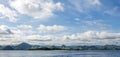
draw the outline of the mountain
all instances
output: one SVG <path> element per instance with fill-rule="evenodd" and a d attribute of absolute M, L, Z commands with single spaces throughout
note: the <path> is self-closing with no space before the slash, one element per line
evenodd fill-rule
<path fill-rule="evenodd" d="M 15 49 L 10 46 L 6 46 L 1 49 L 3 50 L 13 50 Z"/>
<path fill-rule="evenodd" d="M 2 46 L 0 46 L 0 49 L 2 49 Z"/>
<path fill-rule="evenodd" d="M 26 50 L 31 48 L 33 46 L 27 43 L 22 43 L 18 45 L 15 47 L 15 49 L 20 50 Z"/>

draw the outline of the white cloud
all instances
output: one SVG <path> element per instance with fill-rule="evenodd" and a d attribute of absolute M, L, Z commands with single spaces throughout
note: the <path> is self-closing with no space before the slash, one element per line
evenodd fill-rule
<path fill-rule="evenodd" d="M 116 6 L 116 7 L 111 8 L 113 9 L 108 9 L 103 12 L 106 14 L 108 14 L 112 16 L 119 16 L 120 14 L 119 10 L 120 8 Z"/>
<path fill-rule="evenodd" d="M 18 28 L 25 29 L 32 29 L 32 26 L 30 25 L 19 25 Z"/>
<path fill-rule="evenodd" d="M 108 26 L 112 26 L 108 24 L 105 24 L 103 20 L 93 20 L 91 21 L 87 21 L 83 22 L 86 23 L 88 25 L 95 26 L 93 25 L 99 26 L 103 26 L 107 27 Z"/>
<path fill-rule="evenodd" d="M 11 22 L 15 22 L 17 19 L 16 20 L 17 14 L 14 10 L 11 10 L 11 9 L 7 7 L 2 4 L 0 4 L 0 15 L 1 13 L 3 17 L 7 17 Z"/>
<path fill-rule="evenodd" d="M 11 27 L 10 27 L 6 25 L 0 25 L 0 36 L 4 35 L 2 36 L 11 35 L 22 35 L 23 34 L 21 30 Z"/>
<path fill-rule="evenodd" d="M 25 14 L 31 16 L 36 19 L 45 19 L 49 18 L 53 16 L 55 11 L 63 11 L 62 3 L 58 2 L 56 3 L 52 1 L 54 0 L 10 0 L 9 2 L 11 7 L 12 7 L 17 10 L 20 14 Z"/>
<path fill-rule="evenodd" d="M 85 21 L 81 21 L 86 25 L 84 25 L 84 29 L 91 30 L 89 29 L 97 30 L 103 30 L 110 29 L 111 28 L 111 24 L 104 23 L 106 22 L 102 20 L 94 20 L 90 21 L 86 20 Z M 96 28 L 97 28 L 98 29 L 96 29 Z"/>
<path fill-rule="evenodd" d="M 69 40 L 72 45 L 74 43 L 75 44 L 80 43 L 90 45 L 94 44 L 95 45 L 99 45 L 112 44 L 110 43 L 115 44 L 117 44 L 115 43 L 119 41 L 118 40 L 120 40 L 120 33 L 113 33 L 102 31 L 87 31 L 83 33 L 78 33 L 70 35 L 64 35 L 63 38 L 67 43 Z M 80 45 L 81 44 L 79 44 L 79 45 Z M 116 40 L 116 39 L 117 39 L 117 40 Z"/>
<path fill-rule="evenodd" d="M 102 5 L 101 2 L 99 0 L 75 0 L 75 1 L 74 0 L 69 0 L 69 1 L 72 5 L 74 5 L 74 7 L 76 10 L 80 12 L 88 12 L 89 10 L 94 10 L 95 9 L 95 10 L 100 7 L 99 6 L 101 6 Z M 95 9 L 96 8 L 96 9 Z"/>
<path fill-rule="evenodd" d="M 83 34 L 85 38 L 89 38 L 102 39 L 111 39 L 112 38 L 113 39 L 120 38 L 120 33 L 113 33 L 102 31 L 101 32 L 97 31 L 88 31 L 84 33 Z"/>
<path fill-rule="evenodd" d="M 64 26 L 59 25 L 47 26 L 41 24 L 38 28 L 39 31 L 44 32 L 57 32 L 66 30 L 67 28 Z"/>
<path fill-rule="evenodd" d="M 1 25 L 0 28 L 0 34 L 4 35 L 5 34 L 12 34 L 12 31 L 9 29 L 8 28 L 6 25 Z"/>
<path fill-rule="evenodd" d="M 75 18 L 75 21 L 80 21 L 80 18 Z"/>
<path fill-rule="evenodd" d="M 28 40 L 35 41 L 47 41 L 48 40 L 49 41 L 50 39 L 51 41 L 53 36 L 51 35 L 30 35 L 26 37 Z"/>
<path fill-rule="evenodd" d="M 30 25 L 20 25 L 16 27 L 19 28 L 19 29 L 22 33 L 30 35 L 36 33 L 33 29 L 34 28 Z"/>

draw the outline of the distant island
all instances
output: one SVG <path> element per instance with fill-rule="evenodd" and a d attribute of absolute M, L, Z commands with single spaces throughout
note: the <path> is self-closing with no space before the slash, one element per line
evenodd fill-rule
<path fill-rule="evenodd" d="M 1 44 L 0 49 L 1 50 L 120 50 L 120 46 L 114 45 L 102 45 L 104 46 L 100 45 L 96 45 L 86 46 L 87 45 L 81 46 L 69 46 L 63 45 L 59 46 L 51 45 L 42 46 L 38 45 L 31 45 L 27 43 L 22 43 L 18 45 L 13 45 L 15 46 L 11 45 L 3 46 Z"/>

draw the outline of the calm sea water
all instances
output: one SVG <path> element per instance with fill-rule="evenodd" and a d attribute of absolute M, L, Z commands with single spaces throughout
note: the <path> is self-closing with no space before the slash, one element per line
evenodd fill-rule
<path fill-rule="evenodd" d="M 120 49 L 119 51 L 115 50 L 117 51 L 65 51 L 61 50 L 63 51 L 55 50 L 57 51 L 0 51 L 0 57 L 120 57 Z"/>

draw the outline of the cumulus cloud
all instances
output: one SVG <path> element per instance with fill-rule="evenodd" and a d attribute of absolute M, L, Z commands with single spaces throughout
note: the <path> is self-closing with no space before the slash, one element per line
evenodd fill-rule
<path fill-rule="evenodd" d="M 17 19 L 16 20 L 17 15 L 16 11 L 12 10 L 11 9 L 7 7 L 2 4 L 0 4 L 0 15 L 1 13 L 3 17 L 7 17 L 11 22 L 15 22 Z"/>
<path fill-rule="evenodd" d="M 98 32 L 100 31 L 86 31 L 88 32 L 83 32 L 85 33 L 81 34 L 80 38 L 87 38 L 100 39 L 111 39 L 112 38 L 113 39 L 120 38 L 120 33 L 113 33 L 102 31 Z"/>
<path fill-rule="evenodd" d="M 46 26 L 41 24 L 38 28 L 39 31 L 44 32 L 58 32 L 63 31 L 67 29 L 65 26 L 58 25 Z"/>
<path fill-rule="evenodd" d="M 21 14 L 25 14 L 31 16 L 36 19 L 44 19 L 49 18 L 53 16 L 55 11 L 63 11 L 63 8 L 62 3 L 58 2 L 56 3 L 52 1 L 54 0 L 10 0 L 9 2 L 11 7 L 12 7 Z"/>
<path fill-rule="evenodd" d="M 12 22 L 16 22 L 20 15 L 27 15 L 34 18 L 35 19 L 39 19 L 44 20 L 45 19 L 49 19 L 49 18 L 54 16 L 56 11 L 63 11 L 64 10 L 63 6 L 61 2 L 55 2 L 52 0 L 10 0 L 6 2 L 10 3 L 8 5 L 10 6 L 5 6 L 4 4 L 0 4 L 0 10 L 1 8 L 0 13 L 0 19 L 5 19 L 5 18 L 10 20 Z"/>
<path fill-rule="evenodd" d="M 102 5 L 102 3 L 98 0 L 79 0 L 73 1 L 75 0 L 69 0 L 69 1 L 73 6 L 74 4 L 75 9 L 79 11 L 80 12 L 88 12 L 89 10 L 93 10 L 94 8 L 98 9 L 96 8 Z"/>
<path fill-rule="evenodd" d="M 3 34 L 1 35 L 6 34 L 12 34 L 12 31 L 5 25 L 1 25 L 0 28 L 0 34 Z"/>
<path fill-rule="evenodd" d="M 28 35 L 33 34 L 36 32 L 32 29 L 34 28 L 30 25 L 20 25 L 16 27 L 19 28 L 20 31 L 25 34 L 30 34 Z"/>

